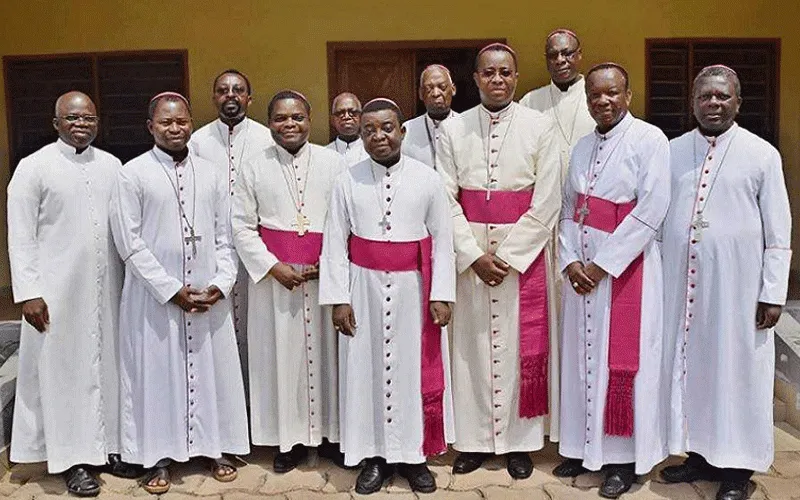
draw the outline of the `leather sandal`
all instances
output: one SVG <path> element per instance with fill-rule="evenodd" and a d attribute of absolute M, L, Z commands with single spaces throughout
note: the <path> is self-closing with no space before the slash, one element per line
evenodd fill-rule
<path fill-rule="evenodd" d="M 150 494 L 158 495 L 166 493 L 170 489 L 171 483 L 170 474 L 167 467 L 153 467 L 142 480 L 142 488 Z M 161 480 L 165 481 L 166 485 L 160 485 L 157 483 Z M 154 481 L 155 479 L 155 484 L 149 484 Z"/>
<path fill-rule="evenodd" d="M 217 459 L 212 459 L 212 473 L 215 480 L 225 483 L 235 480 L 238 475 L 237 469 L 230 460 L 223 456 Z M 231 471 L 225 475 L 226 471 Z"/>
<path fill-rule="evenodd" d="M 72 494 L 81 497 L 93 497 L 98 495 L 100 491 L 100 486 L 96 478 L 89 473 L 83 466 L 74 466 L 63 473 L 67 489 Z"/>

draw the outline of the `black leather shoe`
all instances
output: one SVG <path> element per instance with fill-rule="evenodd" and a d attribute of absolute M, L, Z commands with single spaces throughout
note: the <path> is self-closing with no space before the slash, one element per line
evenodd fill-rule
<path fill-rule="evenodd" d="M 366 460 L 363 468 L 357 477 L 355 491 L 359 494 L 365 495 L 377 492 L 382 488 L 384 481 L 390 478 L 393 469 L 381 458 L 372 458 Z"/>
<path fill-rule="evenodd" d="M 708 465 L 694 464 L 687 460 L 682 464 L 674 466 L 668 466 L 661 470 L 660 475 L 663 480 L 669 483 L 690 483 L 699 480 L 715 481 L 714 468 Z"/>
<path fill-rule="evenodd" d="M 576 477 L 590 471 L 582 466 L 582 459 L 574 459 L 570 458 L 565 460 L 553 470 L 553 475 L 557 477 L 568 478 Z"/>
<path fill-rule="evenodd" d="M 507 455 L 507 470 L 511 477 L 515 479 L 525 479 L 531 476 L 533 469 L 533 463 L 528 453 L 518 452 L 512 452 Z"/>
<path fill-rule="evenodd" d="M 143 476 L 145 471 L 141 465 L 132 464 L 122 461 L 120 454 L 108 454 L 108 463 L 105 469 L 105 471 L 117 477 L 132 479 Z"/>
<path fill-rule="evenodd" d="M 455 474 L 464 474 L 472 472 L 480 467 L 487 458 L 491 455 L 487 453 L 467 452 L 463 452 L 456 456 L 453 464 L 452 471 Z"/>
<path fill-rule="evenodd" d="M 636 479 L 636 475 L 633 469 L 625 468 L 615 467 L 608 469 L 606 476 L 599 489 L 599 495 L 605 498 L 616 499 L 631 488 Z"/>
<path fill-rule="evenodd" d="M 289 452 L 279 453 L 274 457 L 273 466 L 274 472 L 281 473 L 285 473 L 294 469 L 308 457 L 308 450 L 306 446 L 298 444 L 293 447 Z"/>
<path fill-rule="evenodd" d="M 721 483 L 720 487 L 716 495 L 716 500 L 744 500 L 748 498 L 749 481 L 738 481 L 734 482 L 726 481 Z"/>
<path fill-rule="evenodd" d="M 398 474 L 408 480 L 410 486 L 413 491 L 424 493 L 433 493 L 437 488 L 434 477 L 425 463 L 421 464 L 399 464 L 397 467 Z"/>
<path fill-rule="evenodd" d="M 74 466 L 63 473 L 68 492 L 76 496 L 83 497 L 93 497 L 98 495 L 100 491 L 100 486 L 96 478 L 89 473 L 87 469 L 81 466 Z"/>

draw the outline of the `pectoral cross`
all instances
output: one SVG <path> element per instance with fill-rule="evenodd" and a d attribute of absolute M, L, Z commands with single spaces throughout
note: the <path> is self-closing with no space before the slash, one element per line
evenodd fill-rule
<path fill-rule="evenodd" d="M 709 222 L 704 219 L 701 211 L 695 217 L 692 223 L 692 227 L 694 231 L 694 239 L 700 242 L 702 235 L 702 230 L 703 230 L 709 227 Z"/>
<path fill-rule="evenodd" d="M 590 211 L 586 203 L 578 209 L 579 219 L 579 225 L 583 226 L 585 218 L 590 214 Z"/>
<path fill-rule="evenodd" d="M 391 223 L 390 223 L 386 214 L 384 214 L 382 218 L 379 222 L 379 225 L 382 229 L 384 233 L 388 230 L 392 229 L 391 228 Z"/>
<path fill-rule="evenodd" d="M 304 236 L 308 231 L 308 226 L 310 225 L 310 221 L 305 215 L 300 212 L 298 212 L 296 216 L 296 222 L 291 225 L 297 229 L 297 236 Z"/>
<path fill-rule="evenodd" d="M 195 235 L 194 228 L 190 228 L 190 236 L 186 236 L 184 239 L 187 244 L 191 243 L 192 247 L 192 257 L 196 256 L 197 252 L 196 243 L 201 241 L 202 237 L 199 235 Z"/>

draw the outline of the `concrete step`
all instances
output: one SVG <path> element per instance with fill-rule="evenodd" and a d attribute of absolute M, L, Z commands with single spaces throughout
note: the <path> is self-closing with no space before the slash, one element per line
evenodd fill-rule
<path fill-rule="evenodd" d="M 787 407 L 786 403 L 777 398 L 773 400 L 773 423 L 785 422 L 786 418 Z"/>

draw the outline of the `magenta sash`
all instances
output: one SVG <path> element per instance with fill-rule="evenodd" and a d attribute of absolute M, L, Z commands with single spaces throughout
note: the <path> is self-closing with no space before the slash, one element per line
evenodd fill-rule
<path fill-rule="evenodd" d="M 259 226 L 259 233 L 268 250 L 282 262 L 287 263 L 296 264 L 313 265 L 318 263 L 322 247 L 322 233 L 309 232 L 300 237 L 296 231 L 277 230 Z"/>
<path fill-rule="evenodd" d="M 609 352 L 608 357 L 609 377 L 604 418 L 604 432 L 608 435 L 629 437 L 633 435 L 634 426 L 633 395 L 635 378 L 639 368 L 640 335 L 643 279 L 643 254 L 639 254 L 619 277 L 612 279 L 610 328 L 609 329 Z M 611 234 L 636 205 L 636 201 L 617 204 L 601 198 L 589 197 L 587 205 L 584 194 L 579 194 L 575 207 L 573 221 L 580 222 L 580 208 L 586 205 L 589 210 L 582 224 Z"/>
<path fill-rule="evenodd" d="M 351 234 L 349 241 L 349 254 L 351 262 L 361 267 L 384 271 L 420 271 L 422 276 L 422 315 L 423 321 L 421 335 L 421 386 L 423 409 L 423 452 L 426 457 L 444 453 L 446 449 L 444 433 L 443 399 L 444 393 L 444 369 L 441 347 L 441 327 L 434 323 L 429 310 L 429 305 L 432 282 L 432 240 L 430 236 L 422 240 L 407 242 L 392 242 L 369 240 Z"/>
<path fill-rule="evenodd" d="M 549 322 L 546 268 L 544 250 L 525 271 L 519 275 L 519 334 L 520 388 L 519 417 L 530 418 L 546 415 L 549 409 L 548 390 Z M 491 191 L 490 200 L 486 201 L 486 191 L 461 189 L 459 196 L 459 200 L 467 220 L 471 222 L 493 224 L 515 224 L 531 206 L 533 191 Z"/>

